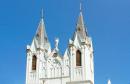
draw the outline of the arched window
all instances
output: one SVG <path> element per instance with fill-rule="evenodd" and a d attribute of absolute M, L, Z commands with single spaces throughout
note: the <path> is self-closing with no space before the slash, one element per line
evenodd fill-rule
<path fill-rule="evenodd" d="M 76 66 L 81 66 L 81 53 L 78 49 L 76 52 Z"/>
<path fill-rule="evenodd" d="M 38 58 L 34 55 L 32 59 L 32 70 L 36 70 L 37 59 Z"/>

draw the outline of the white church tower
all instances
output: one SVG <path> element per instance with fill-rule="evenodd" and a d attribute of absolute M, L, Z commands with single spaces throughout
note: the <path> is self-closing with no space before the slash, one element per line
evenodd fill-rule
<path fill-rule="evenodd" d="M 58 37 L 55 41 L 55 48 L 51 50 L 51 46 L 46 33 L 45 26 L 43 18 L 43 15 L 37 29 L 36 33 L 34 37 L 31 45 L 27 45 L 27 57 L 26 76 L 26 84 L 94 84 L 94 63 L 93 50 L 92 39 L 89 37 L 84 24 L 83 16 L 81 8 L 81 5 L 80 7 L 80 11 L 76 27 L 76 29 L 73 36 L 69 41 L 68 47 L 65 52 L 63 57 L 60 55 L 60 51 L 58 47 L 59 41 Z"/>
<path fill-rule="evenodd" d="M 71 73 L 70 78 L 71 76 L 71 82 L 73 82 L 74 80 L 74 83 L 72 84 L 76 84 L 78 83 L 75 83 L 75 81 L 77 81 L 81 82 L 79 83 L 78 84 L 94 84 L 94 67 L 93 54 L 93 50 L 92 41 L 90 37 L 89 37 L 84 24 L 83 16 L 81 8 L 80 7 L 80 12 L 78 20 L 76 27 L 76 31 L 74 33 L 73 38 L 69 40 L 69 45 L 68 52 L 70 53 L 69 58 L 70 56 L 70 69 Z"/>
<path fill-rule="evenodd" d="M 51 51 L 51 47 L 46 33 L 45 26 L 43 18 L 43 15 L 41 19 L 41 20 L 38 26 L 36 33 L 34 37 L 31 45 L 27 45 L 27 60 L 26 75 L 26 84 L 41 84 L 39 83 L 40 73 L 41 75 L 40 71 L 42 70 L 40 70 L 42 65 L 41 64 L 45 62 L 45 57 L 46 59 L 45 55 L 46 57 Z M 44 74 L 46 73 L 45 71 Z"/>

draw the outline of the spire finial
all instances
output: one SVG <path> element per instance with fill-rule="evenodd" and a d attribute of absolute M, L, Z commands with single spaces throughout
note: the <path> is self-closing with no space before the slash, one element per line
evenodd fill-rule
<path fill-rule="evenodd" d="M 80 12 L 82 12 L 82 0 L 80 0 Z"/>
<path fill-rule="evenodd" d="M 41 14 L 41 18 L 43 18 L 43 9 L 42 7 Z"/>

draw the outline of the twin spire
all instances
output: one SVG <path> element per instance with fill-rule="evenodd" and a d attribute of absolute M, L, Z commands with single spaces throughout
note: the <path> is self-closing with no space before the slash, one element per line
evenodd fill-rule
<path fill-rule="evenodd" d="M 37 29 L 36 34 L 34 37 L 33 42 L 33 46 L 34 44 L 36 48 L 38 47 L 42 47 L 45 48 L 43 47 L 49 48 L 50 47 L 50 43 L 49 43 L 45 28 L 45 26 L 43 18 L 43 8 L 41 11 L 41 19 Z M 83 19 L 82 9 L 82 5 L 80 2 L 80 12 L 78 20 L 77 25 L 76 31 L 79 36 L 80 34 L 80 37 L 85 38 L 86 37 L 86 33 Z"/>

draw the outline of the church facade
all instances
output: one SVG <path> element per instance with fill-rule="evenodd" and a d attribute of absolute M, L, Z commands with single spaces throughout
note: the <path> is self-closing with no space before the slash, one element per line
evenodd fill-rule
<path fill-rule="evenodd" d="M 55 48 L 51 50 L 51 46 L 45 29 L 45 27 L 43 16 L 40 21 L 35 35 L 32 41 L 31 45 L 27 45 L 27 55 L 26 74 L 26 84 L 94 84 L 94 63 L 93 48 L 92 41 L 91 37 L 89 37 L 84 24 L 83 15 L 81 9 L 80 11 L 74 34 L 68 41 L 68 46 L 63 56 L 60 55 L 58 46 L 59 40 L 60 39 L 56 39 L 55 42 Z"/>

